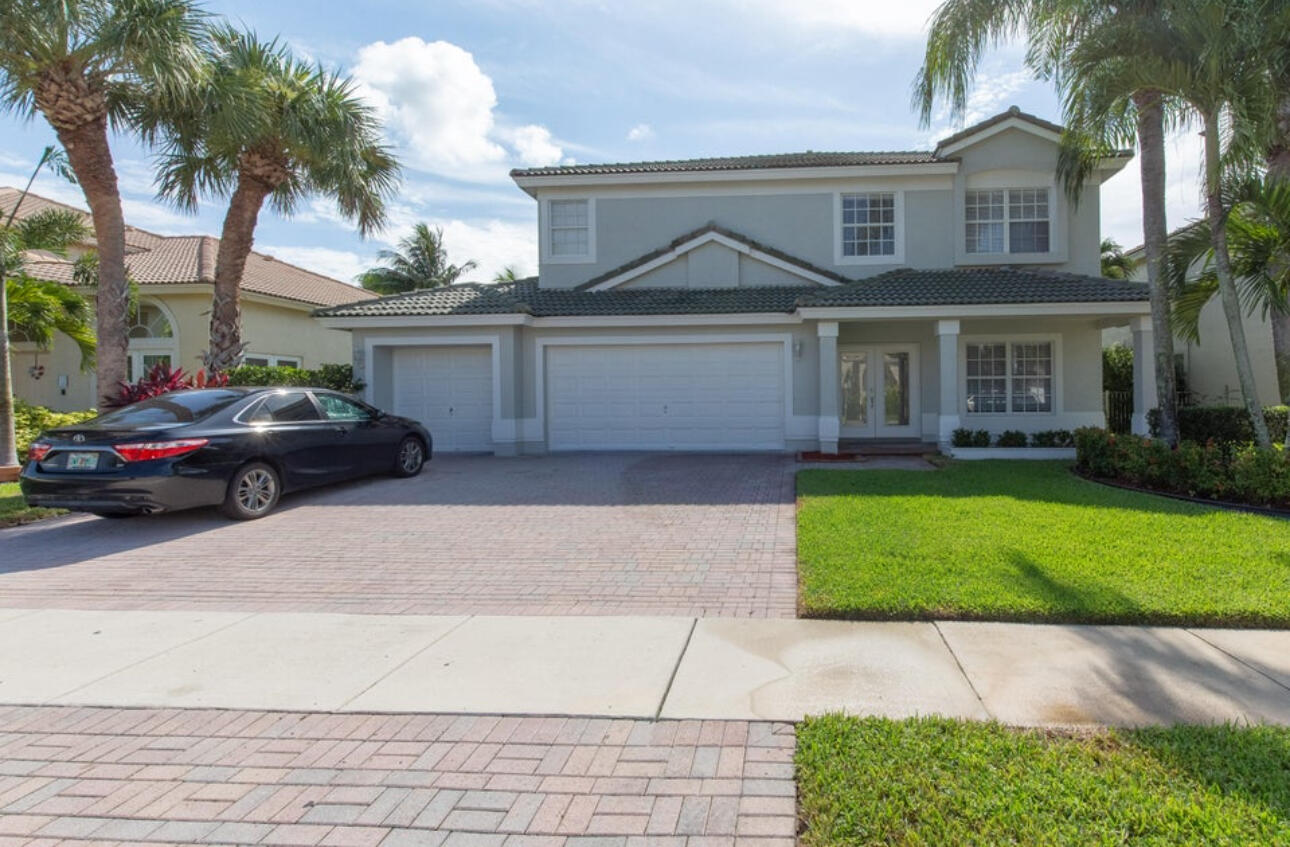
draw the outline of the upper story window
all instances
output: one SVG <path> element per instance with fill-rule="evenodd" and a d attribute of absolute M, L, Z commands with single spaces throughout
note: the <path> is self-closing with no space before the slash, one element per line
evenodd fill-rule
<path fill-rule="evenodd" d="M 965 192 L 965 251 L 969 254 L 1033 254 L 1050 252 L 1050 209 L 1048 188 L 1016 188 L 1010 189 L 971 190 Z"/>
<path fill-rule="evenodd" d="M 878 193 L 841 194 L 841 231 L 842 257 L 892 256 L 896 255 L 895 212 L 895 194 L 887 192 Z"/>
<path fill-rule="evenodd" d="M 550 200 L 548 208 L 548 252 L 552 258 L 585 258 L 591 256 L 591 218 L 590 201 L 585 199 L 574 200 Z"/>

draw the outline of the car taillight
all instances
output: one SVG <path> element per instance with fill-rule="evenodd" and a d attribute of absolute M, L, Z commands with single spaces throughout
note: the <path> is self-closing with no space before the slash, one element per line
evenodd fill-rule
<path fill-rule="evenodd" d="M 208 439 L 200 438 L 114 445 L 115 451 L 127 462 L 145 461 L 183 455 L 194 451 L 208 444 Z"/>
<path fill-rule="evenodd" d="M 43 460 L 49 453 L 52 449 L 53 445 L 41 442 L 34 442 L 29 445 L 28 452 L 28 458 L 32 461 L 38 462 Z"/>

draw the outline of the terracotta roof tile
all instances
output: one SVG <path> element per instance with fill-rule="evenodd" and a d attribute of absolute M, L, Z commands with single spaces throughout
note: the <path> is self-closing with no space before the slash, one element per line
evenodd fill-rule
<path fill-rule="evenodd" d="M 127 226 L 127 241 L 132 247 L 127 256 L 127 266 L 130 277 L 140 286 L 160 284 L 212 284 L 219 239 L 208 235 L 180 236 L 160 236 Z M 248 258 L 242 281 L 243 291 L 320 306 L 331 306 L 376 298 L 375 294 L 354 286 L 253 251 Z M 69 261 L 46 255 L 27 261 L 28 272 L 37 277 L 72 284 L 72 265 Z M 50 207 L 75 211 L 89 218 L 86 212 L 30 193 L 19 209 L 19 217 L 26 218 Z M 19 193 L 16 189 L 0 187 L 0 210 L 11 208 Z"/>

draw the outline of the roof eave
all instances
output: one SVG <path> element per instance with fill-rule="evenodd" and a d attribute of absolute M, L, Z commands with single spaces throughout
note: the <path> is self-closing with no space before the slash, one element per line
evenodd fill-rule
<path fill-rule="evenodd" d="M 952 175 L 958 172 L 958 161 L 933 161 L 922 163 L 793 167 L 786 168 L 718 169 L 695 171 L 665 171 L 598 174 L 552 174 L 536 175 L 523 172 L 512 172 L 512 178 L 518 186 L 535 198 L 538 189 L 556 187 L 586 187 L 620 185 L 663 184 L 691 184 L 721 182 L 783 181 L 787 180 L 855 178 L 921 175 Z"/>

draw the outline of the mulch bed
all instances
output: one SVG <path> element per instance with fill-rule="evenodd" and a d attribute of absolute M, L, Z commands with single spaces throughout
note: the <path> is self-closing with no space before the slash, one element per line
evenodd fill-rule
<path fill-rule="evenodd" d="M 1141 493 L 1154 495 L 1176 500 L 1241 512 L 1286 519 L 1290 519 L 1290 509 L 1285 509 L 1189 496 L 1135 485 L 1107 478 L 1095 477 L 1081 472 L 1072 466 L 1071 473 L 1085 480 L 1110 487 Z"/>

